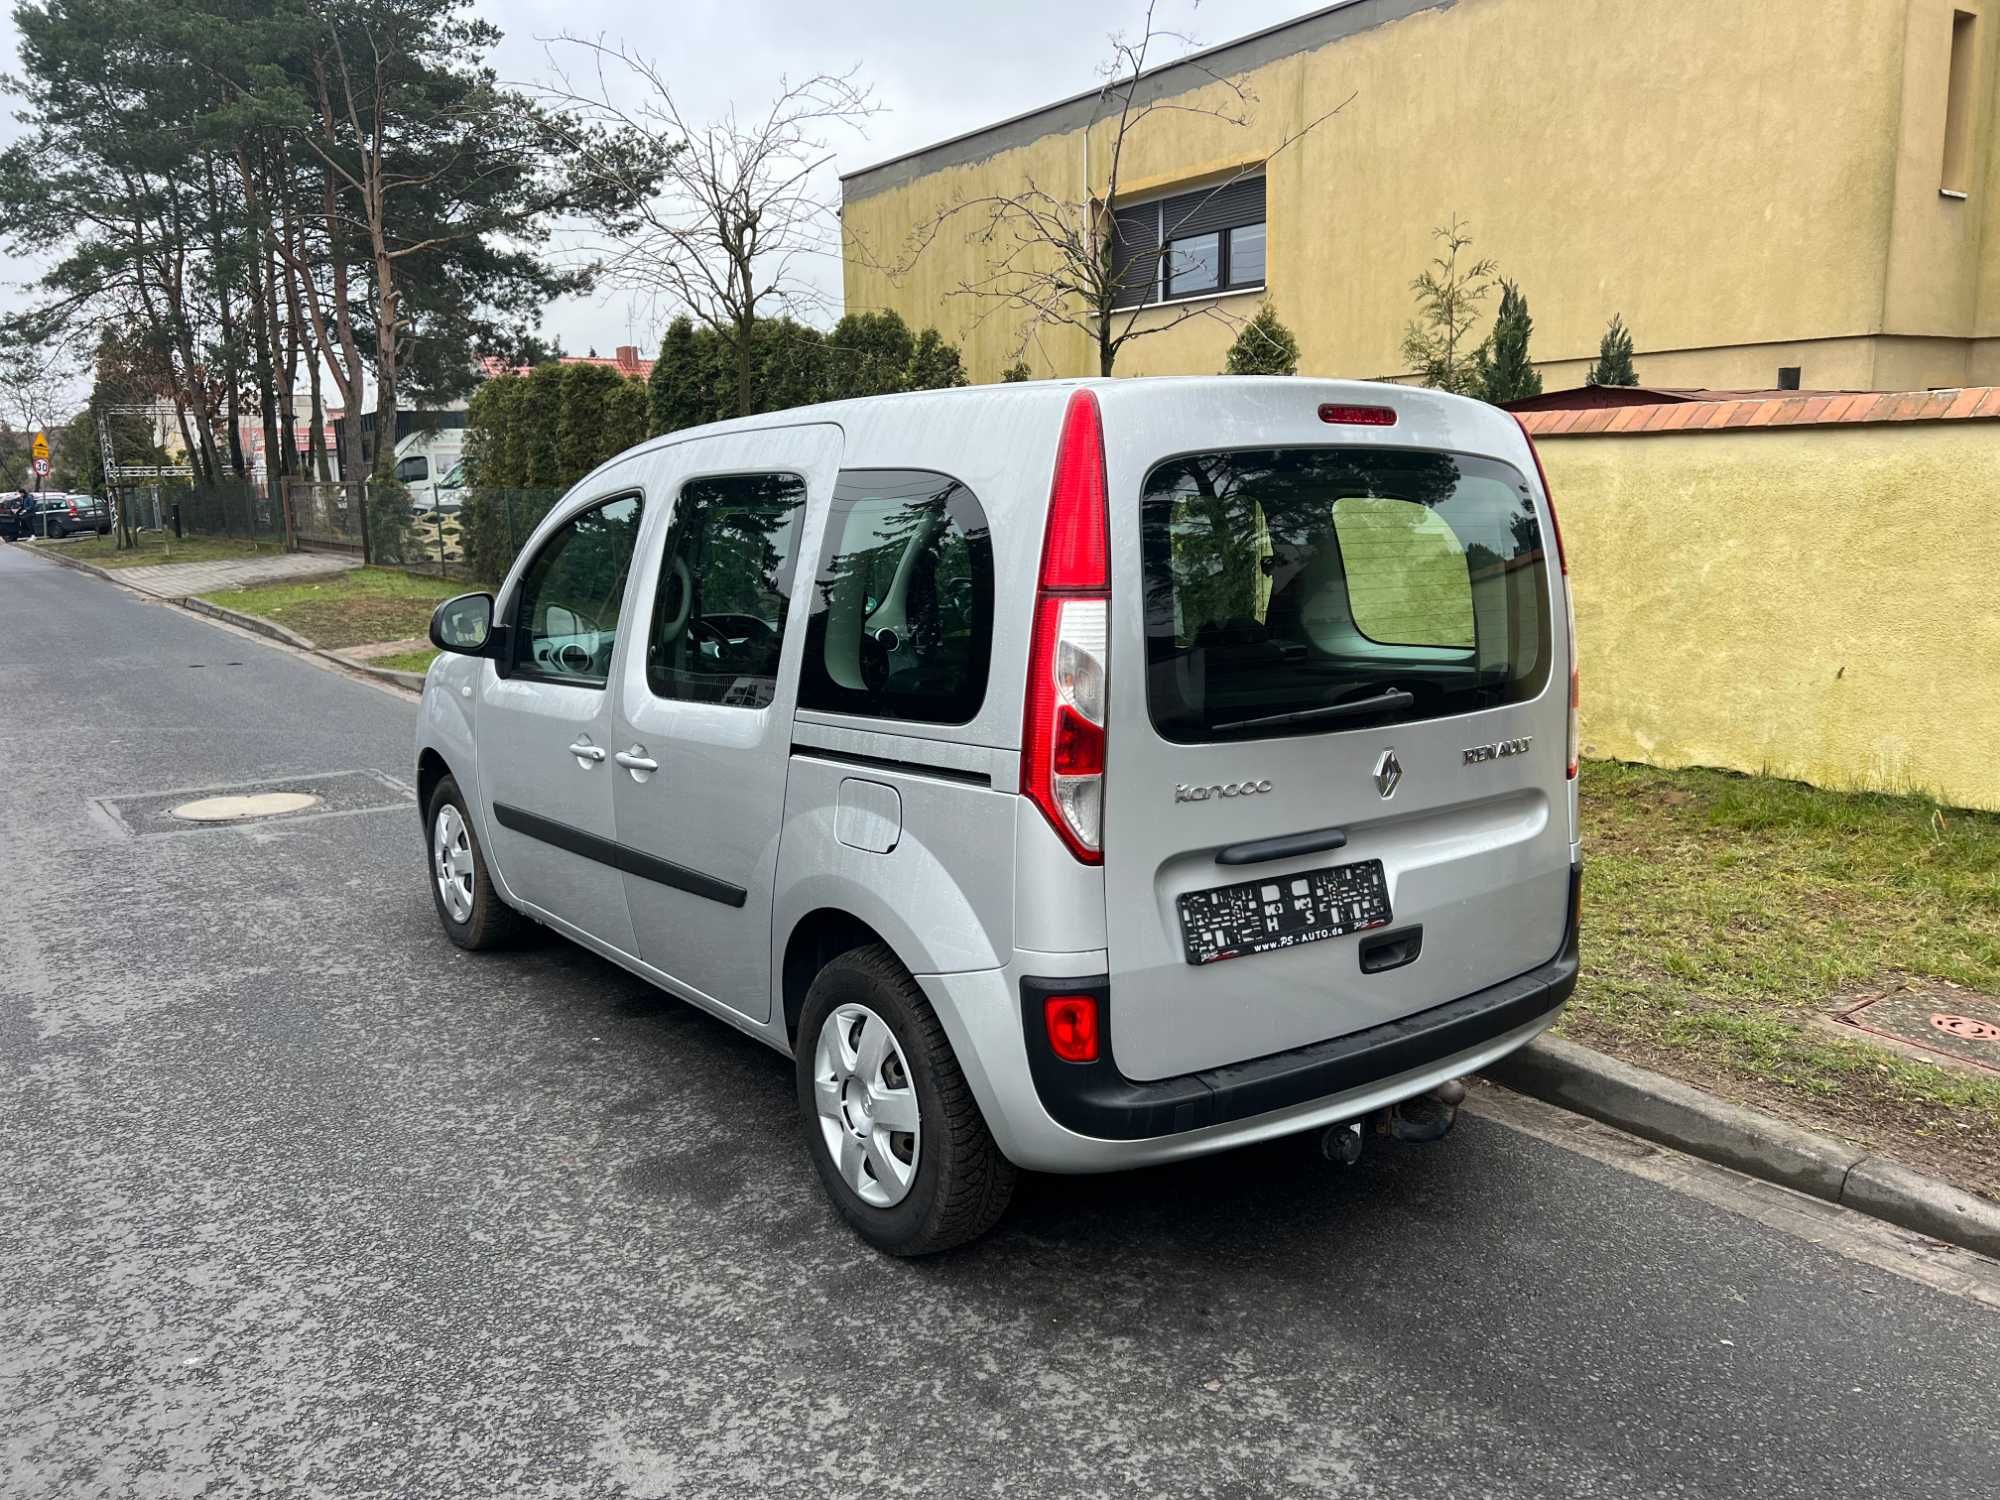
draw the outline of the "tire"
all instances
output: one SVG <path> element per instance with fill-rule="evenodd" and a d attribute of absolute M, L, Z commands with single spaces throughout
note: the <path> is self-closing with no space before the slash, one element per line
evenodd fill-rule
<path fill-rule="evenodd" d="M 484 851 L 455 779 L 447 775 L 434 787 L 424 819 L 426 866 L 428 881 L 441 925 L 449 938 L 461 948 L 478 951 L 507 946 L 519 940 L 528 927 L 528 919 L 504 902 L 493 885 Z M 470 864 L 469 872 L 459 871 L 458 882 L 466 897 L 464 915 L 458 914 L 448 902 L 439 864 L 439 843 L 447 830 L 453 835 L 445 841 L 455 846 Z"/>
<path fill-rule="evenodd" d="M 873 1248 L 904 1258 L 936 1253 L 978 1238 L 1002 1216 L 1013 1193 L 1018 1172 L 997 1147 L 934 1012 L 909 974 L 886 947 L 874 945 L 842 953 L 821 970 L 808 991 L 797 1032 L 796 1077 L 806 1148 L 823 1185 L 841 1214 Z M 915 1102 L 917 1131 L 902 1134 L 878 1123 L 873 1133 L 857 1132 L 851 1098 L 861 1098 L 863 1130 L 869 1123 L 866 1104 L 896 1100 L 900 1112 L 905 1093 Z M 870 1038 L 869 1020 L 885 1026 L 892 1044 L 871 1078 L 864 1058 L 843 1085 L 838 1068 Z M 844 1145 L 865 1186 L 850 1184 L 835 1155 Z M 907 1183 L 894 1180 L 906 1144 L 915 1163 Z M 822 1043 L 844 1060 L 830 1072 L 823 1064 Z M 884 1150 L 896 1154 L 885 1178 L 874 1169 Z M 822 1079 L 835 1084 L 825 1114 L 820 1106 Z M 865 1192 L 894 1201 L 872 1203 Z M 869 1084 L 885 1082 L 891 1087 L 870 1091 Z"/>

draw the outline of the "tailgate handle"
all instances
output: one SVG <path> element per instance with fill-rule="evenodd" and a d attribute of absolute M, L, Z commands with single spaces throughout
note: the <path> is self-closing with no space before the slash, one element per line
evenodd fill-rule
<path fill-rule="evenodd" d="M 1420 955 L 1422 944 L 1422 926 L 1418 925 L 1377 934 L 1362 941 L 1359 948 L 1359 965 L 1363 973 L 1379 973 L 1409 964 Z"/>
<path fill-rule="evenodd" d="M 1239 866 L 1323 852 L 1342 848 L 1348 840 L 1344 830 L 1335 827 L 1236 844 L 1222 848 L 1215 856 L 1216 864 L 1226 866 Z"/>

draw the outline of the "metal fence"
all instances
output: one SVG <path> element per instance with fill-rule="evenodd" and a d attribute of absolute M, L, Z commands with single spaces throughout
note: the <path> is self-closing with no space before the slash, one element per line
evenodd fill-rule
<path fill-rule="evenodd" d="M 292 539 L 297 546 L 315 549 L 366 552 L 365 486 L 362 482 L 328 481 L 287 478 L 281 482 L 285 508 L 290 515 Z"/>
<path fill-rule="evenodd" d="M 186 535 L 235 537 L 286 544 L 287 532 L 283 505 L 266 494 L 262 486 L 254 481 L 220 481 L 171 493 L 168 520 L 177 513 L 179 531 Z"/>
<path fill-rule="evenodd" d="M 360 553 L 369 563 L 417 569 L 443 577 L 498 580 L 561 492 L 555 489 L 483 490 L 466 493 L 465 501 L 417 499 L 402 485 L 371 480 L 328 482 L 288 478 L 282 487 L 295 545 L 305 549 Z"/>

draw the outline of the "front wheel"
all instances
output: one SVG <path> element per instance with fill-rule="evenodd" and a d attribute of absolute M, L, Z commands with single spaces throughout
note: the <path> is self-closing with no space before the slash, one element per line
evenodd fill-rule
<path fill-rule="evenodd" d="M 500 898 L 492 883 L 486 859 L 455 779 L 446 775 L 434 789 L 426 813 L 428 866 L 434 903 L 447 936 L 458 945 L 471 951 L 506 946 L 520 937 L 526 920 Z"/>
<path fill-rule="evenodd" d="M 806 997 L 797 1038 L 797 1082 L 802 1121 L 814 1167 L 838 1210 L 872 1246 L 894 1256 L 916 1256 L 942 1251 L 980 1236 L 1000 1218 L 1011 1197 L 1017 1174 L 992 1138 L 940 1024 L 918 986 L 888 949 L 878 944 L 839 955 L 816 977 Z"/>

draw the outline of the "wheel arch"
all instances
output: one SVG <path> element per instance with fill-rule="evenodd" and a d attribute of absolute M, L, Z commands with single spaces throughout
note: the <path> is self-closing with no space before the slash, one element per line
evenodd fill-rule
<path fill-rule="evenodd" d="M 438 784 L 446 777 L 453 774 L 450 766 L 441 753 L 433 747 L 425 746 L 418 755 L 417 778 L 418 809 L 420 818 L 427 817 L 431 798 Z"/>
<path fill-rule="evenodd" d="M 780 966 L 780 985 L 786 1043 L 796 1050 L 798 1025 L 808 990 L 821 970 L 841 954 L 865 947 L 878 945 L 886 948 L 909 973 L 908 961 L 873 926 L 847 909 L 823 905 L 804 914 L 793 925 L 787 937 Z"/>

